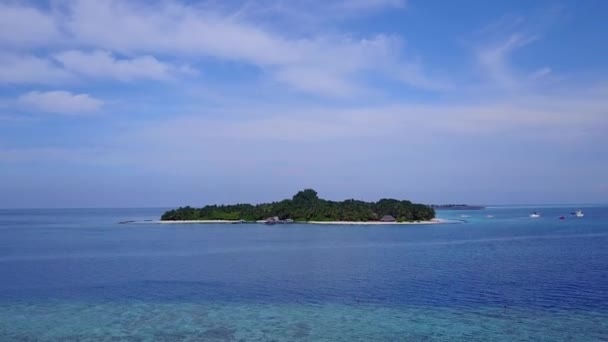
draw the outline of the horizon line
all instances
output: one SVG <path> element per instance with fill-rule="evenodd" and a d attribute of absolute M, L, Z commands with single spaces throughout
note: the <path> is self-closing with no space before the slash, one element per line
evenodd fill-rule
<path fill-rule="evenodd" d="M 0 207 L 0 210 L 72 210 L 103 209 L 107 210 L 116 209 L 159 209 L 176 208 L 189 206 L 193 205 L 179 205 L 177 206 L 124 206 L 120 207 L 112 206 L 96 206 L 74 207 Z M 432 204 L 421 203 L 427 205 L 456 205 L 479 206 L 486 208 L 511 207 L 532 207 L 536 206 L 543 207 L 586 206 L 608 206 L 608 203 L 540 203 L 522 204 L 524 203 L 516 204 L 478 204 L 456 203 Z M 245 204 L 247 203 L 234 203 L 230 204 L 204 204 L 207 205 L 224 205 Z"/>

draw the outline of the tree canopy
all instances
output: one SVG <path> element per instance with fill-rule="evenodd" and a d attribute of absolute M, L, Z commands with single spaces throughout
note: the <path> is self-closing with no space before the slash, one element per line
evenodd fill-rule
<path fill-rule="evenodd" d="M 283 220 L 290 219 L 297 221 L 355 221 L 359 222 L 376 221 L 386 215 L 390 215 L 400 222 L 409 221 L 429 220 L 435 217 L 435 210 L 428 205 L 413 203 L 406 200 L 382 199 L 377 202 L 367 202 L 351 199 L 343 201 L 330 201 L 319 198 L 317 192 L 312 189 L 305 189 L 294 195 L 291 199 L 287 199 L 277 202 L 257 204 L 208 205 L 201 208 L 183 207 L 165 212 L 162 216 L 161 220 L 177 221 L 182 220 L 235 220 L 256 221 L 276 216 Z"/>

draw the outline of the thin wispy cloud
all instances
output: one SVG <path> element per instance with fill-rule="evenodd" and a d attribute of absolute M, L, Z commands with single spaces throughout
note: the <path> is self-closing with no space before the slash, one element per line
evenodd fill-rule
<path fill-rule="evenodd" d="M 131 81 L 136 79 L 153 80 L 170 80 L 184 74 L 193 74 L 197 73 L 193 69 L 186 65 L 179 66 L 168 63 L 161 62 L 152 56 L 140 56 L 133 58 L 124 58 L 120 59 L 113 56 L 110 52 L 97 50 L 89 53 L 75 50 L 71 50 L 58 53 L 53 56 L 54 60 L 61 64 L 65 71 L 88 77 L 99 78 L 106 78 L 115 79 L 121 81 Z"/>
<path fill-rule="evenodd" d="M 18 98 L 18 103 L 22 106 L 35 111 L 39 111 L 45 113 L 51 113 L 71 115 L 87 114 L 99 110 L 103 104 L 103 101 L 95 98 L 87 94 L 73 94 L 67 91 L 49 91 L 43 92 L 37 91 L 33 91 L 22 95 Z"/>
<path fill-rule="evenodd" d="M 525 36 L 515 33 L 509 36 L 506 40 L 502 41 L 497 44 L 481 48 L 477 53 L 480 65 L 484 68 L 490 78 L 499 85 L 506 88 L 514 88 L 520 86 L 519 77 L 511 64 L 511 57 L 517 50 L 524 47 L 529 44 L 533 43 L 538 38 L 534 36 Z"/>
<path fill-rule="evenodd" d="M 0 83 L 5 84 L 50 84 L 65 83 L 74 80 L 73 76 L 67 71 L 62 68 L 53 61 L 47 58 L 43 58 L 32 54 L 16 52 L 0 52 Z"/>
<path fill-rule="evenodd" d="M 0 3 L 0 44 L 14 48 L 26 48 L 32 46 L 45 46 L 50 47 L 55 43 L 60 40 L 62 35 L 59 30 L 58 24 L 52 15 L 33 6 L 29 6 L 25 3 L 13 2 Z"/>

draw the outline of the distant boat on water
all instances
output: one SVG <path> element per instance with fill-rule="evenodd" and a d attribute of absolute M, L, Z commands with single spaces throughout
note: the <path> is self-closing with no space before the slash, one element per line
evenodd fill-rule
<path fill-rule="evenodd" d="M 277 223 L 279 223 L 280 220 L 279 217 L 275 216 L 274 217 L 270 217 L 265 220 L 265 224 L 269 225 L 273 225 Z"/>
<path fill-rule="evenodd" d="M 282 220 L 277 216 L 273 216 L 275 217 L 270 217 L 265 220 L 264 221 L 265 224 L 270 225 L 279 224 L 294 223 L 294 220 L 292 219 L 288 219 Z"/>
<path fill-rule="evenodd" d="M 529 215 L 532 218 L 537 218 L 541 217 L 540 213 L 536 212 L 534 212 Z"/>
<path fill-rule="evenodd" d="M 584 212 L 583 214 L 582 210 L 578 209 L 580 210 L 577 210 L 574 214 L 574 216 L 578 217 L 581 218 L 579 217 L 584 217 Z"/>

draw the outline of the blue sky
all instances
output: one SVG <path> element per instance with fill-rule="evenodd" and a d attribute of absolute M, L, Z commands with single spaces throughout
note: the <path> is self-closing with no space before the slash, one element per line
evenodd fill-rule
<path fill-rule="evenodd" d="M 608 203 L 608 1 L 406 1 L 402 0 L 252 1 L 92 1 L 78 0 L 22 1 L 0 0 L 0 207 L 96 207 L 200 205 L 209 203 L 254 202 L 285 198 L 305 187 L 315 188 L 322 197 L 334 199 L 398 197 L 429 203 L 527 204 L 532 203 Z"/>

